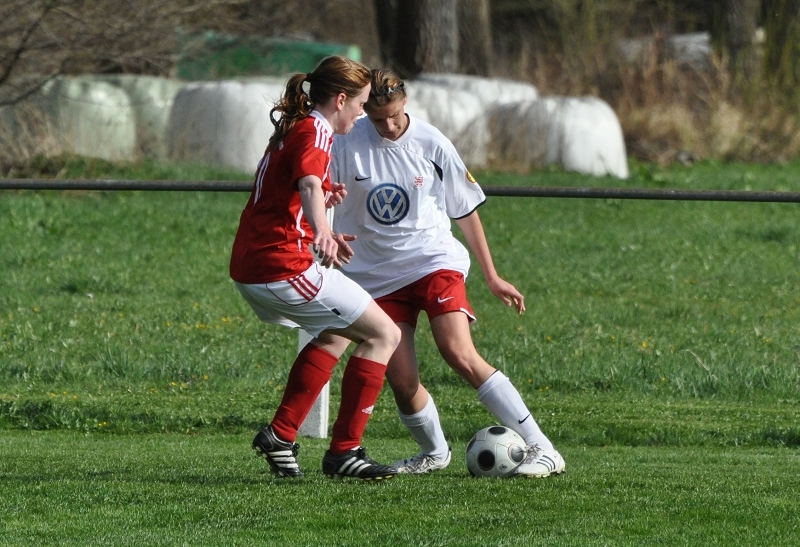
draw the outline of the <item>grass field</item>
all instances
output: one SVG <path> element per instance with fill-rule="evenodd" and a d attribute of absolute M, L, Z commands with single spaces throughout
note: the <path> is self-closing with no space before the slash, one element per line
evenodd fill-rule
<path fill-rule="evenodd" d="M 162 192 L 4 192 L 0 193 L 0 503 L 0 545 L 487 545 L 795 545 L 800 532 L 800 452 L 800 234 L 796 204 L 667 202 L 570 199 L 491 198 L 480 210 L 498 270 L 525 294 L 528 312 L 517 317 L 490 295 L 475 267 L 467 285 L 478 319 L 472 332 L 480 352 L 514 381 L 542 427 L 567 458 L 567 474 L 543 481 L 470 479 L 462 455 L 470 434 L 492 421 L 471 390 L 439 359 L 423 321 L 417 338 L 424 381 L 434 396 L 456 456 L 447 472 L 429 477 L 403 477 L 378 486 L 325 480 L 318 469 L 325 440 L 302 439 L 301 461 L 309 476 L 298 484 L 274 480 L 248 447 L 254 431 L 273 415 L 297 344 L 296 332 L 259 324 L 226 276 L 229 250 L 246 195 Z M 634 164 L 631 180 L 597 179 L 554 171 L 525 175 L 479 174 L 483 185 L 596 186 L 800 190 L 800 166 L 707 165 L 666 169 Z M 73 160 L 52 170 L 66 177 L 250 179 L 248 175 L 156 166 L 117 166 Z M 410 455 L 414 448 L 384 389 L 364 439 L 373 457 L 385 461 Z M 341 370 L 336 371 L 330 395 L 336 405 Z"/>
<path fill-rule="evenodd" d="M 696 447 L 565 447 L 569 472 L 554 479 L 477 480 L 465 477 L 463 455 L 457 454 L 448 470 L 426 477 L 399 477 L 383 485 L 328 480 L 318 473 L 293 483 L 270 477 L 265 464 L 243 449 L 251 439 L 250 434 L 79 435 L 67 432 L 14 433 L 2 435 L 2 540 L 3 545 L 445 545 L 483 546 L 488 545 L 796 545 L 799 524 L 796 495 L 799 484 L 797 451 L 747 448 L 710 450 Z M 325 447 L 322 440 L 306 440 L 302 454 L 319 462 Z M 384 454 L 402 455 L 401 442 L 382 439 L 378 444 Z"/>

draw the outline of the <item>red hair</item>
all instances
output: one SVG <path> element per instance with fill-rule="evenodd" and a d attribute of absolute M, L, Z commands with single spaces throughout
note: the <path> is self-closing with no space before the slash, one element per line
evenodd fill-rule
<path fill-rule="evenodd" d="M 290 76 L 282 97 L 270 111 L 270 120 L 275 128 L 267 147 L 267 151 L 276 149 L 279 143 L 299 120 L 308 116 L 315 105 L 323 103 L 342 92 L 349 98 L 357 96 L 370 82 L 371 74 L 368 68 L 360 63 L 342 56 L 332 56 L 323 59 L 311 73 L 295 73 Z M 308 93 L 302 88 L 305 81 L 310 84 Z M 276 111 L 279 115 L 278 120 L 273 116 Z"/>

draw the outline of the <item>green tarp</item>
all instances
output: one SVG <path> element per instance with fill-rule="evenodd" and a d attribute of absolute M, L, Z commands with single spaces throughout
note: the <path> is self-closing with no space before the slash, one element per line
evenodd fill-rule
<path fill-rule="evenodd" d="M 357 61 L 361 61 L 361 51 L 357 46 L 345 44 L 293 41 L 274 38 L 264 39 L 248 38 L 209 32 L 202 35 L 186 37 L 180 40 L 182 46 L 177 65 L 177 78 L 188 81 L 226 79 L 238 77 L 279 76 L 294 72 L 311 72 L 322 58 L 332 55 L 342 55 Z"/>

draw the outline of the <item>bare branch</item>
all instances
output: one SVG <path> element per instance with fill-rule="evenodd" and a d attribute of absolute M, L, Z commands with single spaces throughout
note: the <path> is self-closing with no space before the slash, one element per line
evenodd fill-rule
<path fill-rule="evenodd" d="M 45 4 L 42 11 L 35 19 L 23 32 L 18 46 L 10 52 L 3 54 L 3 63 L 4 67 L 0 75 L 0 85 L 6 82 L 16 66 L 25 51 L 29 41 L 32 37 L 36 29 L 40 26 L 42 21 L 54 6 L 56 0 L 51 0 Z"/>
<path fill-rule="evenodd" d="M 0 107 L 11 106 L 22 102 L 37 93 L 50 81 L 59 75 L 54 73 L 55 74 L 50 74 L 43 77 L 34 82 L 27 85 L 16 94 L 6 99 L 0 99 Z"/>

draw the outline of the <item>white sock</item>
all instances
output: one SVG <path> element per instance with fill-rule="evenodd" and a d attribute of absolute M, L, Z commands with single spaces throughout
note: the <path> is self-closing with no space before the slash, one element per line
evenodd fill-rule
<path fill-rule="evenodd" d="M 412 437 L 418 444 L 423 453 L 439 458 L 446 458 L 449 448 L 440 423 L 438 412 L 432 397 L 429 393 L 428 395 L 428 401 L 424 408 L 418 413 L 411 415 L 402 414 L 398 409 L 398 413 L 402 423 L 407 427 Z"/>
<path fill-rule="evenodd" d="M 554 448 L 550 441 L 541 430 L 516 389 L 507 377 L 501 371 L 496 371 L 477 389 L 479 399 L 487 408 L 502 424 L 520 434 L 528 445 L 537 444 L 543 449 L 550 450 Z"/>

